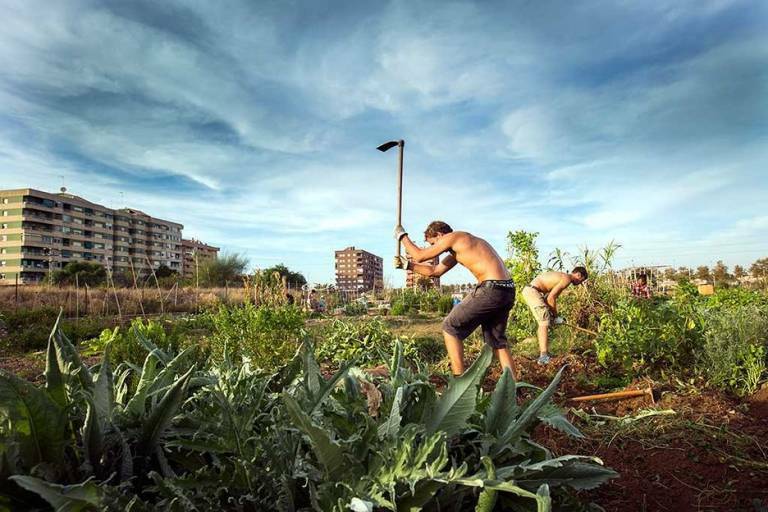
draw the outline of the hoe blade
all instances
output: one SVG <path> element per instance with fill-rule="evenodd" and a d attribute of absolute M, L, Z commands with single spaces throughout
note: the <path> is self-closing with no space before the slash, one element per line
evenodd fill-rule
<path fill-rule="evenodd" d="M 385 152 L 399 144 L 399 141 L 389 141 L 377 147 L 379 151 Z"/>

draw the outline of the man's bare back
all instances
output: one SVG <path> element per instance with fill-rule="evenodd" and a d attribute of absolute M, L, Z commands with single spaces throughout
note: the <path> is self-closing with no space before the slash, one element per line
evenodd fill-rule
<path fill-rule="evenodd" d="M 429 246 L 422 249 L 417 247 L 406 237 L 403 242 L 408 252 L 416 263 L 413 270 L 424 275 L 438 276 L 459 263 L 468 269 L 479 282 L 491 280 L 510 280 L 510 275 L 502 260 L 490 244 L 484 240 L 469 233 L 457 231 L 432 238 L 428 238 Z M 450 252 L 429 274 L 426 267 L 418 263 L 429 260 L 446 252 Z"/>
<path fill-rule="evenodd" d="M 467 232 L 455 232 L 447 236 L 454 235 L 450 247 L 452 253 L 449 257 L 455 257 L 456 261 L 468 269 L 479 282 L 490 280 L 505 280 L 510 279 L 510 275 L 502 260 L 492 246 L 486 241 Z"/>
<path fill-rule="evenodd" d="M 537 289 L 540 292 L 546 294 L 550 292 L 557 287 L 564 288 L 571 284 L 571 275 L 562 272 L 552 271 L 547 271 L 540 274 L 534 279 L 531 281 L 530 286 Z"/>

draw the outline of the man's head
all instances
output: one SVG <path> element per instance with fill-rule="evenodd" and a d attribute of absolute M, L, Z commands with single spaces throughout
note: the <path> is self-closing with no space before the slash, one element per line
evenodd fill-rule
<path fill-rule="evenodd" d="M 571 281 L 573 285 L 579 285 L 588 279 L 588 274 L 586 268 L 582 266 L 576 266 L 571 272 Z"/>
<path fill-rule="evenodd" d="M 647 276 L 644 274 L 640 274 L 638 277 L 638 282 L 643 285 L 646 285 L 647 283 Z"/>
<path fill-rule="evenodd" d="M 432 221 L 427 227 L 424 233 L 424 238 L 430 245 L 434 244 L 439 237 L 452 232 L 452 228 L 446 223 L 441 221 Z"/>

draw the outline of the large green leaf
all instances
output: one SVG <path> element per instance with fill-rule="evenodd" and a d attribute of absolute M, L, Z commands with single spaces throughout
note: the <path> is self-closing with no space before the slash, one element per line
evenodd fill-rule
<path fill-rule="evenodd" d="M 59 322 L 61 318 L 61 312 L 57 318 L 48 340 L 46 355 L 45 384 L 46 389 L 51 397 L 59 406 L 64 407 L 67 405 L 67 396 L 63 377 L 56 353 L 56 344 L 54 340 L 55 333 L 58 331 Z"/>
<path fill-rule="evenodd" d="M 113 376 L 110 364 L 109 357 L 111 342 L 107 342 L 105 346 L 102 361 L 96 381 L 93 388 L 93 405 L 97 414 L 100 425 L 104 425 L 111 421 L 112 410 L 114 403 L 114 395 Z"/>
<path fill-rule="evenodd" d="M 538 412 L 538 419 L 550 426 L 575 438 L 583 438 L 584 436 L 562 413 L 561 409 L 554 404 L 549 403 Z"/>
<path fill-rule="evenodd" d="M 94 470 L 98 470 L 100 458 L 103 452 L 104 444 L 104 438 L 102 426 L 99 420 L 99 414 L 91 399 L 87 400 L 86 416 L 82 430 L 82 438 L 85 455 Z"/>
<path fill-rule="evenodd" d="M 144 421 L 140 438 L 140 442 L 141 450 L 147 454 L 153 453 L 158 442 L 165 431 L 170 425 L 180 406 L 186 398 L 188 385 L 191 375 L 194 370 L 194 366 L 181 376 L 167 392 L 162 399 L 150 412 L 148 418 Z"/>
<path fill-rule="evenodd" d="M 157 365 L 160 359 L 153 351 L 147 355 L 144 362 L 135 393 L 129 400 L 125 408 L 128 413 L 138 417 L 142 416 L 146 409 L 146 398 L 157 374 Z"/>
<path fill-rule="evenodd" d="M 378 435 L 380 439 L 389 438 L 393 438 L 398 435 L 402 418 L 400 410 L 404 390 L 403 386 L 397 388 L 394 400 L 393 400 L 389 417 L 378 427 Z"/>
<path fill-rule="evenodd" d="M 449 434 L 455 433 L 465 427 L 468 419 L 475 411 L 477 395 L 477 388 L 492 358 L 492 350 L 489 346 L 485 346 L 484 350 L 473 364 L 464 374 L 450 382 L 447 390 L 439 399 L 432 410 L 427 425 L 427 432 L 444 431 Z"/>
<path fill-rule="evenodd" d="M 61 329 L 56 329 L 53 333 L 53 338 L 56 345 L 56 355 L 60 370 L 64 374 L 70 377 L 76 378 L 80 385 L 85 389 L 90 390 L 93 386 L 93 379 L 87 367 L 82 361 L 76 348 L 72 342 L 68 339 Z M 59 314 L 59 318 L 62 316 L 63 308 Z"/>
<path fill-rule="evenodd" d="M 314 424 L 309 415 L 304 412 L 295 400 L 286 394 L 283 394 L 283 399 L 288 413 L 295 426 L 310 439 L 312 449 L 321 465 L 324 467 L 327 476 L 331 476 L 337 480 L 341 479 L 342 474 L 346 472 L 345 459 L 343 449 L 337 442 L 333 441 L 327 431 Z"/>
<path fill-rule="evenodd" d="M 491 489 L 484 489 L 478 498 L 478 501 L 474 512 L 492 512 L 496 504 L 498 491 Z M 495 467 L 491 459 L 487 456 L 483 456 L 481 461 L 486 470 L 486 475 L 488 479 L 495 480 L 496 476 Z M 507 373 L 506 368 L 504 373 Z"/>
<path fill-rule="evenodd" d="M 25 489 L 39 495 L 49 503 L 58 512 L 69 512 L 94 511 L 99 509 L 102 497 L 102 491 L 97 484 L 90 480 L 76 485 L 58 485 L 30 476 L 13 476 L 9 478 Z"/>
<path fill-rule="evenodd" d="M 550 487 L 567 486 L 577 490 L 587 490 L 595 488 L 608 480 L 618 476 L 616 472 L 603 466 L 601 460 L 595 457 L 568 455 L 531 464 L 526 464 L 500 469 L 498 473 L 499 478 L 504 479 L 513 478 L 518 485 L 531 489 L 536 488 L 545 483 Z"/>
<path fill-rule="evenodd" d="M 354 360 L 345 362 L 331 378 L 327 382 L 321 378 L 317 391 L 309 398 L 308 409 L 310 415 L 316 411 L 325 400 L 335 387 L 338 382 L 346 376 L 350 368 L 356 364 L 356 360 Z"/>
<path fill-rule="evenodd" d="M 563 366 L 558 372 L 548 387 L 533 400 L 523 411 L 520 415 L 497 440 L 491 450 L 492 455 L 498 454 L 510 445 L 515 443 L 537 417 L 540 410 L 549 403 L 562 377 L 563 372 L 566 366 Z"/>
<path fill-rule="evenodd" d="M 518 415 L 519 411 L 516 394 L 517 388 L 513 374 L 509 368 L 505 368 L 499 380 L 491 397 L 491 402 L 485 416 L 485 430 L 487 433 L 495 436 L 505 431 Z"/>
<path fill-rule="evenodd" d="M 11 431 L 18 441 L 22 457 L 29 469 L 39 462 L 48 462 L 60 467 L 63 463 L 67 426 L 65 410 L 56 403 L 47 392 L 3 370 L 0 370 L 0 417 L 7 416 Z"/>

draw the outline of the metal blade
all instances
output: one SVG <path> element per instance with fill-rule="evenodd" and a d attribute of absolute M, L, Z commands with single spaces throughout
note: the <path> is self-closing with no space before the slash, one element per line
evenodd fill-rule
<path fill-rule="evenodd" d="M 384 152 L 398 145 L 400 141 L 389 141 L 377 147 L 378 150 Z"/>

